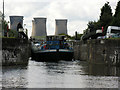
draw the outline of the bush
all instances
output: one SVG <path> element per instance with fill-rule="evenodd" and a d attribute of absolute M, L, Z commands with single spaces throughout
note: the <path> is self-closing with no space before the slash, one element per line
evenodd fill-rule
<path fill-rule="evenodd" d="M 8 33 L 9 37 L 16 37 L 17 39 L 18 35 L 18 32 L 14 30 L 9 30 Z"/>

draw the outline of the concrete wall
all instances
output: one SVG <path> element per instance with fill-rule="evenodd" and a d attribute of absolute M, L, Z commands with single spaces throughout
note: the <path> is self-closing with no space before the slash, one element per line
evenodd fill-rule
<path fill-rule="evenodd" d="M 55 34 L 56 35 L 63 34 L 61 33 L 67 34 L 67 19 L 58 19 L 54 20 L 56 21 L 56 25 L 55 29 L 56 27 Z"/>
<path fill-rule="evenodd" d="M 18 64 L 23 65 L 27 65 L 28 63 L 28 62 L 30 55 L 31 50 L 30 45 L 30 44 L 27 40 L 14 38 L 10 39 L 11 38 L 3 38 L 2 41 L 2 65 L 20 65 Z"/>
<path fill-rule="evenodd" d="M 33 27 L 32 31 L 33 29 L 32 34 L 34 36 L 46 36 L 47 35 L 46 28 L 46 18 L 34 18 L 33 25 L 32 29 Z"/>
<path fill-rule="evenodd" d="M 109 39 L 107 40 L 89 40 L 86 42 L 81 41 L 77 42 L 74 42 L 74 58 L 80 60 L 86 60 L 91 63 L 100 64 L 115 65 L 120 65 L 120 40 L 115 40 Z"/>
<path fill-rule="evenodd" d="M 21 23 L 23 27 L 23 16 L 10 16 L 10 29 L 15 30 L 17 30 L 17 27 L 18 23 Z"/>

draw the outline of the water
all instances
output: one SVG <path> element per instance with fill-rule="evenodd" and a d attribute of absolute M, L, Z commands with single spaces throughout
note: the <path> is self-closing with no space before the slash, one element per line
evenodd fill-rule
<path fill-rule="evenodd" d="M 114 67 L 111 68 L 109 67 L 94 65 L 96 66 L 90 65 L 89 65 L 86 63 L 87 62 L 75 60 L 77 61 L 68 61 L 50 62 L 38 62 L 30 60 L 28 66 L 11 66 L 7 67 L 5 65 L 2 70 L 3 70 L 2 81 L 2 87 L 7 88 L 118 88 L 119 86 L 119 82 L 118 77 L 120 68 Z"/>

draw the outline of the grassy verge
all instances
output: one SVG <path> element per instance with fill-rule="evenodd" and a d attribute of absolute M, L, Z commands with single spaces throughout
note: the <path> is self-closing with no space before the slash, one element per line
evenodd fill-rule
<path fill-rule="evenodd" d="M 120 40 L 120 36 L 119 38 L 106 38 L 109 39 L 116 40 Z"/>

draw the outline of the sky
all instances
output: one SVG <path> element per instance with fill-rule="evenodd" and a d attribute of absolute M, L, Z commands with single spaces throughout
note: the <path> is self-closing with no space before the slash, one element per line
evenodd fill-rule
<path fill-rule="evenodd" d="M 115 10 L 118 0 L 18 0 L 4 0 L 5 2 L 5 18 L 8 22 L 9 20 L 9 16 L 17 15 L 20 16 L 24 16 L 24 24 L 26 24 L 25 28 L 27 28 L 29 36 L 31 36 L 32 28 L 32 22 L 33 18 L 38 17 L 43 17 L 47 18 L 47 34 L 50 35 L 54 35 L 55 33 L 55 19 L 67 19 L 68 21 L 67 26 L 68 32 L 68 34 L 72 36 L 76 33 L 74 32 L 77 31 L 79 33 L 83 33 L 83 30 L 85 30 L 89 21 L 96 21 L 98 20 L 100 15 L 101 9 L 107 1 L 108 1 L 112 9 L 113 15 L 115 11 Z M 4 1 L 0 0 L 0 11 L 2 11 L 2 2 Z"/>

